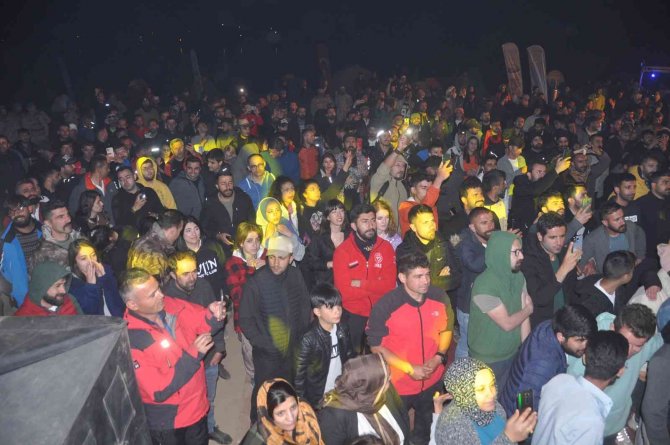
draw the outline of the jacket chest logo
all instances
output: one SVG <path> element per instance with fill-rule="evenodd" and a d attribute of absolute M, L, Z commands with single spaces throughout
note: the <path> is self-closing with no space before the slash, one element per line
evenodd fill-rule
<path fill-rule="evenodd" d="M 374 255 L 374 267 L 378 268 L 382 268 L 383 256 L 381 253 L 377 252 Z"/>

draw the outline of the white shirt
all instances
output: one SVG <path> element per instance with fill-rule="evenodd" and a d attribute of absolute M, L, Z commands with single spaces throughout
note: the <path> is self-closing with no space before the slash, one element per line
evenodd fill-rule
<path fill-rule="evenodd" d="M 384 405 L 378 412 L 389 424 L 395 431 L 399 438 L 399 443 L 404 443 L 404 435 L 399 425 L 395 419 L 386 405 Z M 357 412 L 358 432 L 359 436 L 369 434 L 374 436 L 379 437 L 375 430 L 363 414 Z"/>
<path fill-rule="evenodd" d="M 614 293 L 611 294 L 606 291 L 601 285 L 602 278 L 593 285 L 598 289 L 604 294 L 604 296 L 605 294 L 612 304 L 614 307 L 616 294 Z"/>
<path fill-rule="evenodd" d="M 329 391 L 335 387 L 335 380 L 342 372 L 342 365 L 340 357 L 339 345 L 337 335 L 337 325 L 334 325 L 330 333 L 332 346 L 329 369 L 328 372 L 324 392 L 325 393 Z"/>

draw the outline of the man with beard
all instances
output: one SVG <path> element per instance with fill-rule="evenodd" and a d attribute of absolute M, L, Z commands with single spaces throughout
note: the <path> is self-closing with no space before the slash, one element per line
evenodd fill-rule
<path fill-rule="evenodd" d="M 239 188 L 234 186 L 233 178 L 231 170 L 225 170 L 216 174 L 216 185 L 217 195 L 206 201 L 202 214 L 202 223 L 203 229 L 208 238 L 217 240 L 222 243 L 227 253 L 231 253 L 234 235 L 240 222 L 255 222 L 255 213 L 253 204 L 249 196 Z"/>
<path fill-rule="evenodd" d="M 82 314 L 81 308 L 73 296 L 68 293 L 71 278 L 70 273 L 65 267 L 57 263 L 48 261 L 39 264 L 34 269 L 27 295 L 25 299 L 15 314 L 17 316 L 39 316 L 62 315 L 75 315 Z"/>
<path fill-rule="evenodd" d="M 468 227 L 469 222 L 468 215 L 476 208 L 484 206 L 484 196 L 481 181 L 475 177 L 467 177 L 461 183 L 459 189 L 459 199 L 461 206 L 451 210 L 451 217 L 444 221 L 440 221 L 440 225 L 444 234 L 449 237 L 458 234 L 464 229 Z"/>
<path fill-rule="evenodd" d="M 140 156 L 135 163 L 137 175 L 137 182 L 146 187 L 153 189 L 160 199 L 163 206 L 168 209 L 176 209 L 176 204 L 173 196 L 168 186 L 158 178 L 158 167 L 153 158 L 146 156 Z"/>
<path fill-rule="evenodd" d="M 485 254 L 487 242 L 495 229 L 495 214 L 491 211 L 482 207 L 476 207 L 468 213 L 469 223 L 459 234 L 459 242 L 456 247 L 458 257 L 462 266 L 462 277 L 461 282 L 455 293 L 456 297 L 457 317 L 459 328 L 459 337 L 455 353 L 456 358 L 468 357 L 468 328 L 471 298 L 471 289 L 477 276 L 486 269 Z"/>
<path fill-rule="evenodd" d="M 580 305 L 567 305 L 556 312 L 551 319 L 545 320 L 535 327 L 529 337 L 524 341 L 513 364 L 506 385 L 500 389 L 499 401 L 509 416 L 512 416 L 517 408 L 517 394 L 523 391 L 532 390 L 533 400 L 533 407 L 539 407 L 542 389 L 544 385 L 556 375 L 567 372 L 568 366 L 566 355 L 574 357 L 582 357 L 586 350 L 589 338 L 598 331 L 595 318 L 590 312 Z"/>
<path fill-rule="evenodd" d="M 505 173 L 499 170 L 492 170 L 484 175 L 483 179 L 484 203 L 483 207 L 493 211 L 497 218 L 497 223 L 502 230 L 507 230 L 507 226 L 508 216 L 507 207 L 504 200 L 502 199 L 507 188 Z"/>
<path fill-rule="evenodd" d="M 602 443 L 606 445 L 612 445 L 616 443 L 632 443 L 625 428 L 633 405 L 632 395 L 639 379 L 640 373 L 643 367 L 663 344 L 662 334 L 656 332 L 656 317 L 651 309 L 641 304 L 627 304 L 617 314 L 603 313 L 596 317 L 599 332 L 604 331 L 614 331 L 624 336 L 628 343 L 628 351 L 625 363 L 625 372 L 617 379 L 603 389 L 606 395 L 610 397 L 612 402 L 612 407 L 606 419 L 604 433 L 605 439 Z M 575 357 L 568 357 L 568 374 L 575 376 L 588 375 L 589 363 L 588 349 L 586 355 L 586 373 L 584 361 Z"/>
<path fill-rule="evenodd" d="M 28 264 L 30 273 L 39 264 L 45 261 L 50 261 L 55 262 L 65 267 L 69 267 L 68 254 L 68 250 L 71 244 L 77 239 L 81 238 L 81 234 L 73 228 L 71 217 L 66 205 L 64 202 L 56 200 L 48 202 L 42 208 L 44 220 L 43 225 L 43 238 L 41 239 L 39 247 L 32 256 Z"/>
<path fill-rule="evenodd" d="M 603 151 L 602 147 L 589 146 L 587 145 L 573 151 L 571 159 L 572 161 L 569 169 L 560 175 L 554 187 L 564 192 L 569 185 L 576 184 L 585 184 L 589 196 L 595 197 L 596 193 L 598 178 L 609 169 L 611 160 L 608 154 Z"/>
<path fill-rule="evenodd" d="M 530 144 L 525 144 L 530 149 L 525 150 L 523 154 L 525 159 L 526 159 L 527 165 L 531 165 L 537 162 L 541 162 L 547 165 L 551 163 L 552 159 L 559 154 L 550 148 L 545 146 L 541 135 L 534 135 L 530 140 Z"/>
<path fill-rule="evenodd" d="M 670 238 L 670 171 L 655 172 L 650 179 L 651 191 L 634 202 L 640 206 L 640 218 L 638 223 L 643 230 L 646 236 L 647 253 L 647 258 L 657 258 L 657 250 L 656 246 L 660 243 L 667 243 Z"/>
<path fill-rule="evenodd" d="M 624 219 L 635 223 L 639 222 L 641 212 L 640 209 L 639 202 L 634 200 L 636 193 L 636 178 L 631 174 L 626 172 L 615 176 L 613 183 L 614 189 L 614 196 L 609 199 L 610 202 L 615 202 L 623 208 L 624 214 Z"/>
<path fill-rule="evenodd" d="M 635 176 L 636 180 L 636 191 L 634 199 L 636 200 L 650 192 L 649 185 L 649 180 L 654 173 L 659 170 L 660 160 L 652 153 L 646 153 L 643 157 L 639 165 L 633 165 L 629 167 L 628 172 Z"/>
<path fill-rule="evenodd" d="M 482 361 L 491 367 L 499 387 L 504 387 L 508 374 L 520 345 L 530 334 L 530 316 L 533 312 L 533 303 L 526 289 L 525 277 L 520 272 L 524 257 L 520 238 L 509 232 L 496 231 L 492 233 L 487 243 L 485 258 L 486 269 L 476 278 L 471 292 L 472 296 L 468 329 L 469 356 Z"/>
<path fill-rule="evenodd" d="M 157 215 L 163 212 L 164 209 L 158 196 L 153 189 L 149 188 L 137 183 L 135 174 L 129 166 L 120 166 L 116 173 L 118 181 L 121 188 L 112 201 L 112 210 L 117 227 L 129 226 L 138 229 L 141 221 L 152 214 Z"/>
<path fill-rule="evenodd" d="M 333 257 L 334 286 L 342 293 L 343 311 L 343 319 L 349 324 L 352 342 L 355 352 L 360 353 L 362 349 L 364 331 L 372 306 L 387 292 L 396 287 L 396 255 L 390 243 L 376 235 L 376 213 L 374 207 L 369 204 L 359 204 L 353 208 L 350 214 L 352 233 L 335 249 Z"/>
<path fill-rule="evenodd" d="M 5 201 L 4 206 L 11 220 L 1 237 L 2 241 L 3 256 L 0 268 L 2 274 L 12 285 L 12 297 L 16 300 L 18 305 L 22 304 L 28 289 L 28 270 L 27 266 L 32 256 L 39 248 L 42 235 L 39 222 L 32 217 L 29 208 L 30 202 L 22 196 L 12 195 Z"/>
<path fill-rule="evenodd" d="M 535 237 L 530 236 L 524 247 L 525 260 L 522 266 L 522 272 L 526 280 L 527 289 L 533 301 L 534 311 L 530 318 L 532 330 L 543 321 L 551 319 L 554 313 L 565 305 L 567 299 L 572 293 L 576 280 L 576 266 L 581 256 L 581 249 L 574 248 L 574 243 L 570 242 L 565 250 L 565 244 L 567 227 L 563 218 L 555 212 L 548 212 L 540 217 L 536 225 L 537 231 Z"/>
<path fill-rule="evenodd" d="M 191 251 L 183 251 L 175 253 L 169 257 L 168 262 L 170 280 L 160 288 L 165 295 L 187 301 L 206 308 L 217 300 L 213 290 L 206 278 L 198 278 L 198 267 L 195 254 Z M 217 427 L 214 415 L 214 404 L 218 375 L 218 366 L 224 356 L 225 348 L 224 329 L 212 333 L 212 338 L 214 345 L 203 357 L 207 390 L 207 397 L 211 406 L 207 416 L 208 432 L 211 439 L 221 444 L 228 444 L 232 442 L 232 438 Z"/>
<path fill-rule="evenodd" d="M 184 170 L 177 175 L 170 183 L 169 187 L 177 205 L 177 209 L 186 216 L 192 216 L 199 219 L 205 202 L 205 185 L 201 176 L 202 162 L 200 158 L 194 157 L 188 157 L 184 163 Z"/>

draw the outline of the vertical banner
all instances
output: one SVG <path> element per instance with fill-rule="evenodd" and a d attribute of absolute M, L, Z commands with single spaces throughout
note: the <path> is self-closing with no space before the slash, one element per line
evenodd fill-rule
<path fill-rule="evenodd" d="M 513 97 L 520 97 L 523 93 L 523 84 L 518 46 L 514 43 L 509 42 L 502 45 L 502 47 L 507 73 L 509 91 Z"/>
<path fill-rule="evenodd" d="M 321 43 L 316 45 L 317 58 L 317 62 L 320 74 L 321 74 L 322 80 L 328 82 L 329 88 L 332 88 L 331 81 L 332 80 L 331 76 L 332 76 L 330 63 L 329 52 L 328 47 L 324 44 Z"/>
<path fill-rule="evenodd" d="M 194 87 L 194 94 L 197 99 L 200 100 L 204 91 L 201 73 L 200 71 L 197 54 L 195 50 L 191 49 L 190 54 L 191 63 L 192 67 Z"/>
<path fill-rule="evenodd" d="M 549 100 L 547 89 L 546 62 L 544 49 L 538 45 L 534 45 L 527 48 L 527 51 L 529 59 L 529 64 L 531 84 L 531 88 L 538 87 L 540 91 L 544 94 L 546 100 Z"/>

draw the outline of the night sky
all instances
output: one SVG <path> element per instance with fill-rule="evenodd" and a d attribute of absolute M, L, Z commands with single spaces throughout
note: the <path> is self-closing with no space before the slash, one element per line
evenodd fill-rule
<path fill-rule="evenodd" d="M 253 91 L 266 92 L 282 73 L 292 72 L 313 82 L 318 79 L 315 45 L 322 42 L 328 44 L 333 71 L 355 63 L 385 76 L 402 71 L 414 78 L 434 76 L 452 79 L 467 71 L 470 79 L 489 90 L 506 79 L 500 44 L 511 40 L 519 46 L 525 73 L 526 47 L 535 43 L 545 47 L 548 70 L 561 69 L 570 84 L 578 85 L 607 78 L 635 77 L 643 58 L 649 64 L 670 65 L 669 1 L 621 2 L 599 0 L 551 2 L 541 1 L 502 2 L 489 0 L 456 2 L 428 0 L 402 3 L 342 0 L 326 3 L 318 1 L 258 0 L 178 2 L 172 0 L 47 2 L 30 0 L 3 7 L 0 32 L 4 74 L 0 94 L 4 101 L 33 99 L 44 104 L 64 89 L 58 57 L 65 62 L 77 95 L 88 94 L 96 84 L 122 91 L 132 78 L 143 77 L 160 92 L 183 89 L 191 80 L 189 49 L 197 50 L 202 73 L 220 87 L 245 79 Z"/>

